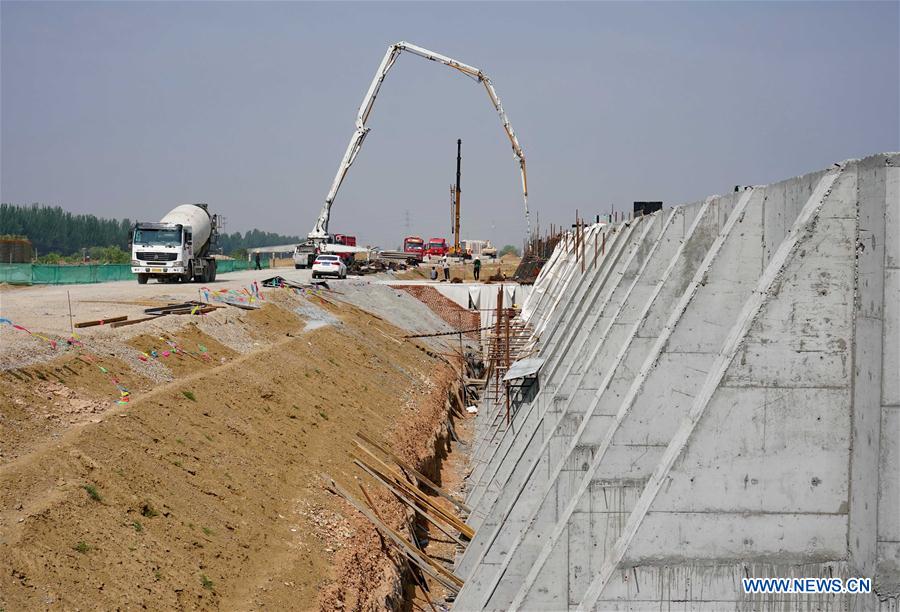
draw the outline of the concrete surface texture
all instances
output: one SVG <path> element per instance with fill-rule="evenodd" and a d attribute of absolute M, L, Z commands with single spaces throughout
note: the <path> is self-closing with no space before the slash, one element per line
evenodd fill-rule
<path fill-rule="evenodd" d="M 475 535 L 455 569 L 467 581 L 456 602 L 456 609 L 897 609 L 900 592 L 900 220 L 900 153 L 843 162 L 818 172 L 666 210 L 615 225 L 592 225 L 585 235 L 605 241 L 602 254 L 580 258 L 562 242 L 541 273 L 521 309 L 543 363 L 537 392 L 517 401 L 511 423 L 495 418 L 497 407 L 483 404 L 467 493 Z M 745 595 L 742 577 L 871 577 L 873 595 Z"/>

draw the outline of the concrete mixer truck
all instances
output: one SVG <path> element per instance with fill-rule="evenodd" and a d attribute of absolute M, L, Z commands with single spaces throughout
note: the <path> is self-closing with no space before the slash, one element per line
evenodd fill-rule
<path fill-rule="evenodd" d="M 138 284 L 146 284 L 151 277 L 163 282 L 213 282 L 216 276 L 216 260 L 210 256 L 211 249 L 215 244 L 220 223 L 219 216 L 210 214 L 206 203 L 180 205 L 174 208 L 157 223 L 137 223 L 132 227 L 131 246 L 132 252 L 131 271 L 137 275 Z"/>

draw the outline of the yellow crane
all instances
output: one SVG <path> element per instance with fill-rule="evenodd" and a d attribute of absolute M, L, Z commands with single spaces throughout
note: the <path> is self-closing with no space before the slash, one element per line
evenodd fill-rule
<path fill-rule="evenodd" d="M 466 253 L 461 250 L 460 243 L 460 213 L 461 191 L 461 138 L 457 142 L 458 147 L 457 151 L 456 184 L 450 188 L 451 193 L 452 227 L 453 236 L 454 243 L 448 254 L 455 257 L 464 257 Z"/>

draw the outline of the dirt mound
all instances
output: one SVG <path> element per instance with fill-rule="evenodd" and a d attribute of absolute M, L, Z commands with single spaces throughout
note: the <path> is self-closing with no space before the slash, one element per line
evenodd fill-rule
<path fill-rule="evenodd" d="M 512 277 L 519 263 L 520 258 L 514 255 L 506 254 L 500 260 L 492 259 L 483 259 L 479 277 L 483 281 L 493 275 L 501 274 L 507 278 Z M 408 269 L 396 275 L 397 280 L 430 280 L 430 272 L 432 264 L 438 267 L 439 277 L 443 279 L 440 263 L 423 262 L 420 266 Z M 474 282 L 474 269 L 472 261 L 467 261 L 462 264 L 451 265 L 451 278 L 458 278 L 465 282 Z"/>
<path fill-rule="evenodd" d="M 150 382 L 132 371 L 131 367 L 120 360 L 110 356 L 100 356 L 87 352 L 71 352 L 48 362 L 0 372 L 0 465 L 13 460 L 23 454 L 57 438 L 70 427 L 99 419 L 108 410 L 116 406 L 122 395 L 121 387 L 130 394 L 150 390 Z"/>
<path fill-rule="evenodd" d="M 137 367 L 108 357 L 99 364 L 69 354 L 57 361 L 7 373 L 1 378 L 0 433 L 5 454 L 0 463 L 0 609 L 140 608 L 308 609 L 316 607 L 323 590 L 352 607 L 374 607 L 381 591 L 397 590 L 385 581 L 394 571 L 366 526 L 320 484 L 322 471 L 351 484 L 358 473 L 351 461 L 355 432 L 364 430 L 410 460 L 430 457 L 429 444 L 445 422 L 446 384 L 455 375 L 444 362 L 398 340 L 403 331 L 354 307 L 309 298 L 341 321 L 303 333 L 305 322 L 291 311 L 305 301 L 285 289 L 276 289 L 262 309 L 239 318 L 253 344 L 244 355 L 197 328 L 137 335 L 128 342 L 128 354 L 150 356 Z M 165 368 L 175 379 L 169 384 L 139 373 L 141 368 Z M 127 404 L 116 403 L 120 389 L 110 382 L 110 371 L 131 393 Z M 42 410 L 60 413 L 60 424 L 48 432 Z M 77 416 L 73 425 L 62 417 L 71 409 Z"/>
<path fill-rule="evenodd" d="M 183 375 L 213 365 L 224 363 L 236 356 L 237 352 L 219 342 L 212 337 L 199 330 L 195 324 L 188 324 L 176 333 L 141 334 L 127 340 L 126 344 L 140 353 L 139 359 L 147 363 L 157 361 L 175 376 Z"/>

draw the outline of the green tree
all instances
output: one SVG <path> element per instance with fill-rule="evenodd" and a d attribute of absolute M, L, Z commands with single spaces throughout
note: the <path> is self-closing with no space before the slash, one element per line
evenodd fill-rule
<path fill-rule="evenodd" d="M 128 219 L 103 219 L 93 215 L 75 214 L 65 211 L 60 207 L 35 204 L 29 206 L 4 203 L 0 205 L 0 234 L 22 235 L 30 239 L 38 254 L 54 253 L 80 261 L 83 249 L 90 249 L 92 261 L 100 261 L 126 263 L 130 261 L 129 244 L 133 222 Z M 239 232 L 219 234 L 218 252 L 231 253 L 254 247 L 301 243 L 299 236 L 290 236 L 253 229 L 243 234 Z M 119 250 L 103 250 L 114 248 Z"/>
<path fill-rule="evenodd" d="M 87 250 L 92 263 L 115 263 L 120 264 L 125 263 L 129 263 L 131 258 L 131 254 L 122 249 L 117 246 L 110 246 L 106 247 L 92 247 Z"/>
<path fill-rule="evenodd" d="M 512 254 L 518 256 L 521 254 L 518 248 L 512 245 L 507 244 L 501 248 L 498 255 L 501 257 L 508 254 Z"/>
<path fill-rule="evenodd" d="M 37 204 L 26 206 L 3 203 L 0 207 L 0 233 L 22 234 L 28 237 L 39 254 L 53 252 L 64 254 L 73 254 L 84 248 L 99 245 L 110 245 L 127 250 L 131 224 L 128 219 L 118 220 L 100 219 L 93 215 L 76 215 L 57 207 L 44 206 Z"/>
<path fill-rule="evenodd" d="M 36 261 L 37 263 L 42 264 L 59 264 L 62 260 L 62 256 L 58 253 L 52 252 L 45 255 L 39 256 Z"/>

